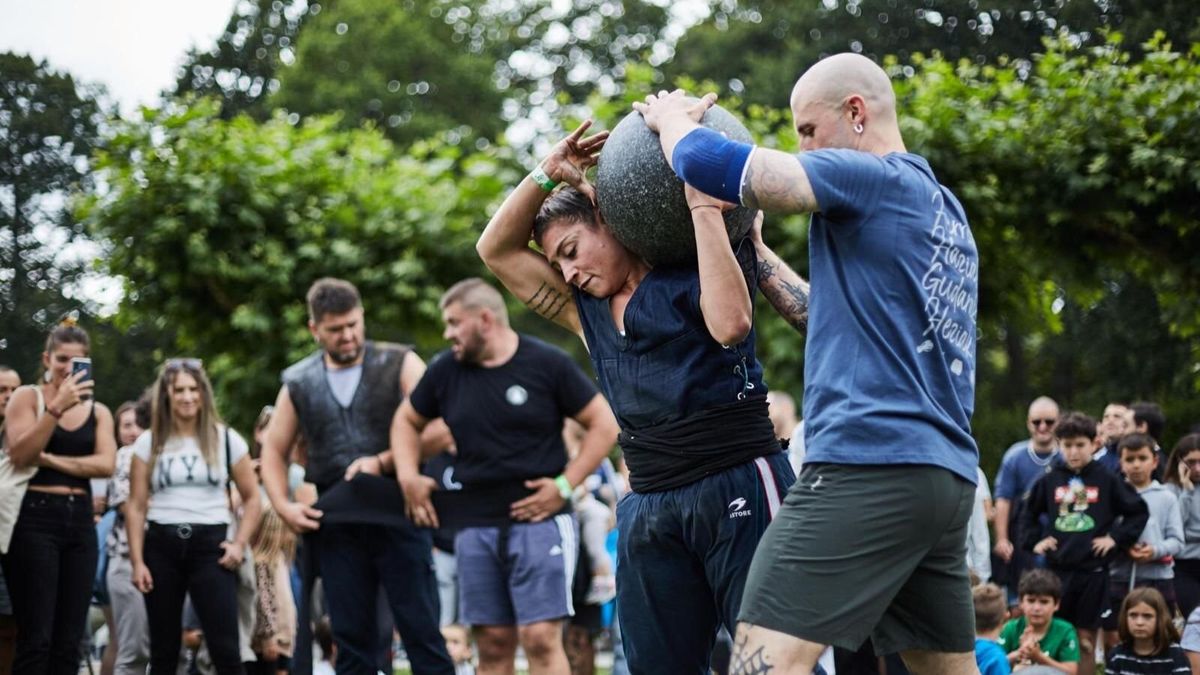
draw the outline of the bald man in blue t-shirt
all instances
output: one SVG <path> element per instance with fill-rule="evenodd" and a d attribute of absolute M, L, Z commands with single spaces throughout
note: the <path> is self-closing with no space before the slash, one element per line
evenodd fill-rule
<path fill-rule="evenodd" d="M 811 295 L 805 362 L 805 467 L 759 546 L 745 588 L 730 673 L 810 673 L 826 644 L 855 649 L 870 635 L 879 653 L 900 652 L 914 673 L 976 674 L 972 604 L 965 560 L 965 536 L 977 479 L 978 452 L 969 430 L 974 403 L 978 253 L 961 204 L 936 178 L 925 159 L 908 152 L 900 135 L 891 83 L 884 71 L 865 57 L 842 53 L 817 63 L 801 77 L 792 93 L 791 109 L 804 152 L 794 155 L 734 142 L 696 123 L 716 98 L 711 93 L 698 103 L 680 91 L 652 96 L 636 107 L 659 135 L 666 156 L 681 180 L 714 197 L 775 213 L 813 213 L 809 238 Z"/>

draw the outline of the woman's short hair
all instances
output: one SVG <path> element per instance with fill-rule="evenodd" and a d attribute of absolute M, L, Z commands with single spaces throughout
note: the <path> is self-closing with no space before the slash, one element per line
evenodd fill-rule
<path fill-rule="evenodd" d="M 560 221 L 564 221 L 572 223 L 578 222 L 591 226 L 595 221 L 595 207 L 588 197 L 572 186 L 565 186 L 556 190 L 544 201 L 535 217 L 533 227 L 533 237 L 538 246 L 544 248 L 542 240 L 547 229 L 553 224 Z"/>

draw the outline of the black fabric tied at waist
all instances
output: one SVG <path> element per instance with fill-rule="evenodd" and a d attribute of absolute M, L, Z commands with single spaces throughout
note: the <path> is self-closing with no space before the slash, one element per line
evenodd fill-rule
<path fill-rule="evenodd" d="M 774 433 L 765 396 L 756 396 L 702 411 L 683 419 L 633 430 L 622 430 L 618 440 L 630 473 L 631 488 L 637 492 L 654 492 L 677 488 L 754 459 L 781 451 L 781 445 Z"/>

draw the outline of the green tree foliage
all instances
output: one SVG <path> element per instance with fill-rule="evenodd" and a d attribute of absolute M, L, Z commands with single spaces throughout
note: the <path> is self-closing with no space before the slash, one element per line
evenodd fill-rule
<path fill-rule="evenodd" d="M 1200 122 L 1200 47 L 1181 53 L 1157 44 L 1136 61 L 1116 43 L 1076 51 L 1058 44 L 1037 58 L 1033 70 L 1023 77 L 1020 65 L 984 66 L 938 59 L 919 61 L 918 75 L 897 81 L 904 134 L 908 144 L 929 157 L 944 182 L 954 187 L 966 206 L 983 255 L 984 279 L 980 305 L 993 320 L 1023 316 L 1046 320 L 1048 313 L 1035 311 L 1050 304 L 1048 280 L 1084 301 L 1102 293 L 1101 281 L 1119 269 L 1153 289 L 1176 334 L 1188 336 L 1200 329 L 1193 299 L 1200 293 L 1200 276 L 1194 274 L 1194 256 L 1200 245 L 1200 139 L 1188 131 Z"/>
<path fill-rule="evenodd" d="M 542 107 L 553 113 L 557 102 L 580 102 L 597 90 L 611 97 L 619 94 L 630 64 L 658 64 L 670 54 L 667 45 L 671 37 L 671 4 L 641 0 L 580 0 L 560 4 L 529 0 L 516 1 L 492 0 L 471 14 L 459 13 L 455 31 L 484 36 L 497 60 L 497 85 L 523 107 Z"/>
<path fill-rule="evenodd" d="M 107 258 L 107 271 L 124 279 L 127 294 L 119 316 L 127 325 L 147 324 L 175 332 L 177 352 L 204 357 L 232 420 L 247 426 L 261 405 L 274 400 L 281 368 L 314 348 L 307 332 L 303 295 L 312 281 L 325 275 L 353 279 L 363 294 L 371 337 L 439 344 L 438 296 L 451 282 L 484 271 L 472 247 L 490 206 L 517 177 L 496 155 L 460 157 L 456 149 L 420 143 L 402 158 L 379 133 L 367 130 L 338 131 L 335 117 L 315 117 L 296 127 L 280 116 L 260 124 L 244 116 L 221 121 L 215 102 L 201 102 L 189 108 L 177 106 L 162 112 L 144 111 L 144 119 L 121 125 L 97 155 L 97 169 L 109 189 L 84 199 L 78 209 L 92 234 L 115 243 Z"/>
<path fill-rule="evenodd" d="M 448 5 L 437 0 L 410 0 L 384 4 L 369 0 L 342 0 L 308 18 L 299 43 L 295 65 L 280 73 L 281 89 L 271 103 L 302 115 L 342 112 L 345 125 L 355 127 L 369 121 L 402 146 L 449 130 L 460 137 L 473 132 L 487 138 L 495 138 L 505 126 L 499 115 L 502 97 L 492 82 L 494 59 L 466 44 L 445 17 Z"/>
<path fill-rule="evenodd" d="M 174 93 L 177 97 L 192 94 L 215 96 L 222 101 L 221 116 L 227 120 L 244 112 L 263 120 L 270 116 L 270 108 L 264 104 L 268 96 L 278 88 L 277 70 L 294 59 L 295 39 L 310 8 L 305 0 L 243 0 L 236 5 L 224 31 L 210 51 L 192 50 L 180 72 Z"/>
<path fill-rule="evenodd" d="M 344 110 L 344 124 L 355 127 L 368 120 L 401 145 L 445 131 L 495 140 L 511 123 L 528 118 L 537 109 L 535 124 L 544 128 L 564 104 L 578 103 L 598 88 L 613 96 L 622 81 L 627 64 L 665 58 L 670 15 L 666 5 L 644 0 L 585 0 L 566 3 L 547 3 L 540 0 L 492 0 L 480 3 L 457 0 L 409 0 L 383 4 L 364 0 L 343 0 L 310 8 L 310 16 L 297 41 L 299 46 L 296 64 L 281 71 L 281 88 L 272 103 L 303 115 Z"/>
<path fill-rule="evenodd" d="M 86 188 L 89 180 L 88 158 L 103 118 L 96 91 L 83 88 L 70 75 L 53 71 L 45 62 L 38 63 L 27 56 L 7 53 L 0 54 L 0 360 L 31 377 L 44 343 L 46 332 L 68 311 L 81 309 L 81 302 L 68 294 L 87 269 L 85 261 L 63 249 L 77 239 L 81 229 L 62 206 L 67 190 Z"/>
<path fill-rule="evenodd" d="M 995 62 L 1001 56 L 1026 59 L 1043 51 L 1043 39 L 1064 35 L 1076 45 L 1103 43 L 1103 30 L 1122 30 L 1134 45 L 1150 39 L 1158 29 L 1167 31 L 1167 37 L 1182 45 L 1200 38 L 1200 7 L 1195 2 L 1132 0 L 1044 2 L 1037 0 L 888 0 L 882 3 L 859 0 L 747 0 L 743 2 L 724 0 L 713 3 L 711 18 L 689 30 L 676 47 L 674 58 L 663 68 L 669 81 L 679 75 L 710 79 L 742 91 L 746 100 L 773 106 L 783 106 L 799 73 L 823 55 L 854 50 L 878 60 L 891 55 L 906 65 L 914 54 L 938 52 L 952 61 L 967 57 L 979 64 Z"/>

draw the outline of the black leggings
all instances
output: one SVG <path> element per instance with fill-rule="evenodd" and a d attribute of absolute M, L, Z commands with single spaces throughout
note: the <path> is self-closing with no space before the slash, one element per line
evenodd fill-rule
<path fill-rule="evenodd" d="M 1174 567 L 1176 596 L 1180 611 L 1185 618 L 1189 616 L 1192 610 L 1200 605 L 1200 559 L 1190 559 L 1176 558 Z"/>
<path fill-rule="evenodd" d="M 227 525 L 183 525 L 150 523 L 146 533 L 143 558 L 152 575 L 153 589 L 145 597 L 150 635 L 150 674 L 155 675 L 174 675 L 178 665 L 181 645 L 182 617 L 185 596 L 189 594 L 216 672 L 220 675 L 240 675 L 244 672 L 239 653 L 239 646 L 236 573 L 219 566 L 218 561 L 223 553 L 220 544 L 226 537 Z"/>

